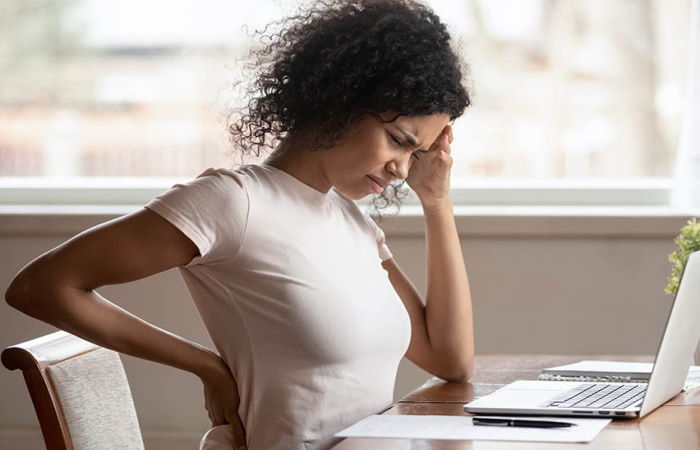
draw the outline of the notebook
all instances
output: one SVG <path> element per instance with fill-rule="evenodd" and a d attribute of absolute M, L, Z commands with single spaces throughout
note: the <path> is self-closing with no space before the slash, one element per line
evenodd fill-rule
<path fill-rule="evenodd" d="M 538 380 L 555 381 L 605 382 L 621 382 L 648 383 L 653 367 L 653 363 L 624 362 L 591 360 L 584 360 L 571 364 L 546 368 L 542 370 Z M 691 366 L 688 371 L 683 389 L 684 392 L 700 386 L 700 366 Z"/>

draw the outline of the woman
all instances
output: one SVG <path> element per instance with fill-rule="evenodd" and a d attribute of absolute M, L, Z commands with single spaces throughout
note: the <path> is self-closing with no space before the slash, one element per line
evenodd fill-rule
<path fill-rule="evenodd" d="M 262 165 L 244 165 L 236 170 L 208 169 L 191 182 L 176 185 L 136 212 L 85 231 L 35 260 L 18 274 L 7 293 L 8 302 L 28 314 L 108 348 L 192 372 L 202 379 L 207 410 L 214 427 L 202 440 L 202 448 L 299 449 L 332 447 L 334 433 L 390 405 L 398 363 L 403 355 L 432 374 L 450 381 L 468 381 L 473 369 L 473 331 L 469 287 L 449 197 L 451 123 L 469 104 L 459 64 L 445 27 L 429 8 L 409 0 L 349 0 L 319 4 L 282 23 L 286 28 L 257 54 L 257 73 L 247 106 L 228 128 L 235 146 L 242 154 L 275 148 Z M 140 279 L 177 266 L 220 354 L 153 326 L 114 305 L 94 291 L 97 287 Z M 375 193 L 385 205 L 396 200 L 396 183 L 404 180 L 415 191 L 425 212 L 428 286 L 425 302 L 394 260 L 379 227 L 353 201 Z"/>

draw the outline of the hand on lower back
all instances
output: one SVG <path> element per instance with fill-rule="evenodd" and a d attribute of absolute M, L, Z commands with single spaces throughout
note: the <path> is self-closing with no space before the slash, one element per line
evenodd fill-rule
<path fill-rule="evenodd" d="M 213 428 L 219 425 L 230 424 L 232 433 L 234 448 L 238 449 L 245 448 L 246 443 L 244 427 L 238 415 L 238 409 L 240 402 L 237 386 L 237 384 L 225 362 L 221 360 L 219 369 L 202 379 L 204 390 L 205 406 Z"/>

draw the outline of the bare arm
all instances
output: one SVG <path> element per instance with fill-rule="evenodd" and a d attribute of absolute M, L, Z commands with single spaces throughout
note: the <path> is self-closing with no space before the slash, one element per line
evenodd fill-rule
<path fill-rule="evenodd" d="M 388 272 L 390 281 L 406 307 L 411 321 L 412 335 L 406 357 L 420 367 L 434 375 L 449 381 L 468 381 L 473 374 L 474 366 L 473 362 L 474 352 L 472 308 L 468 279 L 455 224 L 451 209 L 438 211 L 425 211 L 426 227 L 427 267 L 428 282 L 427 297 L 425 304 L 417 290 L 400 268 L 393 258 L 383 262 L 383 266 Z"/>
<path fill-rule="evenodd" d="M 89 229 L 37 258 L 17 274 L 6 292 L 7 303 L 24 313 L 106 348 L 181 369 L 197 375 L 203 382 L 206 408 L 213 425 L 232 423 L 234 439 L 238 445 L 245 445 L 245 432 L 237 412 L 239 401 L 237 385 L 223 359 L 207 348 L 148 323 L 107 300 L 94 290 L 101 286 L 134 281 L 187 263 L 199 253 L 194 243 L 174 226 L 154 212 L 144 208 L 136 212 Z"/>
<path fill-rule="evenodd" d="M 432 347 L 438 350 L 445 358 L 454 361 L 459 377 L 465 380 L 471 377 L 473 373 L 474 342 L 473 337 L 473 320 L 470 287 L 451 205 L 447 204 L 443 209 L 425 212 L 426 230 L 427 274 L 426 315 L 428 333 Z"/>
<path fill-rule="evenodd" d="M 33 317 L 107 348 L 185 370 L 201 377 L 206 375 L 217 363 L 217 356 L 205 347 L 182 338 L 146 322 L 107 300 L 94 290 L 101 286 L 134 281 L 186 263 L 198 253 L 196 246 L 176 228 L 152 211 L 143 209 L 127 216 L 110 221 L 85 231 L 34 260 L 17 275 L 6 292 L 7 303 Z"/>
<path fill-rule="evenodd" d="M 406 356 L 416 364 L 435 375 L 450 381 L 468 381 L 474 372 L 474 345 L 472 308 L 470 288 L 450 199 L 450 183 L 452 128 L 447 124 L 428 150 L 411 168 L 407 181 L 417 194 L 423 207 L 426 228 L 427 278 L 426 302 L 421 301 L 421 296 L 392 259 L 383 264 L 395 289 L 402 299 L 410 314 L 413 336 Z"/>

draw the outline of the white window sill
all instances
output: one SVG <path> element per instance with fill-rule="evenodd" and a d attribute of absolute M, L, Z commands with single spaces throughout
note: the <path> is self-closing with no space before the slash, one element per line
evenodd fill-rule
<path fill-rule="evenodd" d="M 644 207 L 640 206 L 454 206 L 454 213 L 461 238 L 488 237 L 538 237 L 542 238 L 561 237 L 673 238 L 690 217 L 700 216 L 700 210 L 683 210 L 666 206 Z M 91 227 L 139 209 L 143 205 L 0 205 L 0 233 L 7 235 L 73 235 Z M 405 205 L 398 216 L 388 216 L 380 224 L 389 237 L 421 237 L 424 233 L 424 223 L 421 206 Z"/>

